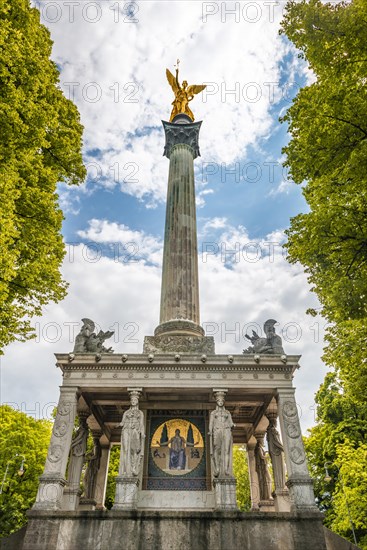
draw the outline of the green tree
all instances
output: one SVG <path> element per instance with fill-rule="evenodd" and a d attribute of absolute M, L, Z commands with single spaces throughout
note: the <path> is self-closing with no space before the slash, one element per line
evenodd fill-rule
<path fill-rule="evenodd" d="M 29 0 L 6 0 L 0 3 L 0 176 L 2 184 L 0 191 L 0 244 L 1 248 L 0 267 L 0 349 L 11 341 L 28 339 L 34 335 L 29 321 L 32 316 L 40 314 L 43 306 L 51 300 L 58 301 L 65 296 L 67 285 L 62 279 L 59 269 L 66 250 L 60 233 L 63 216 L 58 204 L 56 189 L 58 181 L 77 185 L 86 177 L 81 155 L 82 133 L 78 112 L 74 104 L 64 96 L 59 86 L 59 73 L 55 63 L 50 60 L 52 44 L 48 30 L 41 24 L 38 10 L 30 7 Z"/>
<path fill-rule="evenodd" d="M 120 446 L 113 445 L 110 452 L 110 456 L 108 473 L 107 482 L 105 505 L 107 509 L 111 509 L 114 503 L 116 484 L 115 478 L 118 476 L 120 456 Z"/>
<path fill-rule="evenodd" d="M 351 530 L 350 519 L 352 519 L 358 542 L 360 547 L 365 550 L 367 546 L 366 514 L 367 506 L 367 444 L 362 444 L 357 448 L 348 441 L 346 443 L 337 446 L 337 457 L 336 464 L 339 469 L 336 484 L 336 489 L 333 496 L 335 516 L 331 524 L 331 529 L 341 534 L 346 537 L 351 538 Z M 346 507 L 349 513 L 345 514 Z"/>
<path fill-rule="evenodd" d="M 311 475 L 315 483 L 315 492 L 320 507 L 325 513 L 325 522 L 327 526 L 334 529 L 338 523 L 335 508 L 335 491 L 337 491 L 337 481 L 342 470 L 340 461 L 343 457 L 343 449 L 354 448 L 358 456 L 358 449 L 367 444 L 367 405 L 356 405 L 355 401 L 349 397 L 348 392 L 344 392 L 335 371 L 327 374 L 324 381 L 316 395 L 315 399 L 317 404 L 317 424 L 309 432 L 309 436 L 305 438 L 305 444 Z M 345 457 L 347 466 L 353 476 L 354 463 L 348 464 L 346 452 Z M 332 479 L 325 480 L 325 463 Z M 341 518 L 348 515 L 346 510 L 338 509 Z M 348 490 L 348 477 L 344 484 Z M 363 536 L 362 529 L 359 536 Z M 341 534 L 346 534 L 337 530 Z"/>
<path fill-rule="evenodd" d="M 3 404 L 0 408 L 0 421 L 1 425 L 0 438 L 0 480 L 2 484 L 2 492 L 0 496 L 0 537 L 6 536 L 20 529 L 27 521 L 26 512 L 33 504 L 36 497 L 39 481 L 39 477 L 43 471 L 45 461 L 52 428 L 52 422 L 45 420 L 36 420 Z M 23 475 L 18 475 L 23 460 Z"/>
<path fill-rule="evenodd" d="M 238 508 L 242 511 L 249 511 L 251 508 L 251 502 L 250 487 L 248 467 L 247 461 L 246 452 L 242 450 L 238 445 L 233 445 L 233 466 L 234 474 L 237 480 L 236 495 L 237 504 Z"/>
<path fill-rule="evenodd" d="M 302 262 L 312 287 L 321 302 L 321 313 L 330 324 L 326 336 L 327 344 L 323 358 L 330 369 L 317 395 L 317 423 L 306 440 L 306 447 L 320 505 L 326 512 L 326 522 L 333 529 L 352 540 L 345 522 L 347 516 L 346 501 L 341 496 L 341 475 L 345 494 L 357 490 L 350 476 L 343 475 L 344 467 L 358 474 L 357 461 L 363 459 L 363 447 L 366 443 L 366 425 L 367 415 L 365 396 L 367 392 L 366 356 L 367 302 L 367 134 L 367 44 L 366 1 L 324 3 L 319 0 L 290 0 L 287 4 L 281 30 L 299 50 L 299 57 L 306 60 L 315 77 L 314 82 L 300 90 L 283 120 L 288 123 L 291 140 L 284 150 L 290 175 L 296 183 L 303 184 L 303 192 L 310 210 L 293 218 L 289 229 L 287 246 L 290 262 Z M 361 541 L 367 532 L 367 520 L 360 520 L 357 498 L 351 511 Z M 329 463 L 333 481 L 325 483 L 324 462 Z"/>
<path fill-rule="evenodd" d="M 316 77 L 316 82 L 303 88 L 298 94 L 283 120 L 287 121 L 292 138 L 284 150 L 287 156 L 286 164 L 290 170 L 290 175 L 296 183 L 307 182 L 302 191 L 312 211 L 294 217 L 288 233 L 288 246 L 289 257 L 292 262 L 300 261 L 306 268 L 310 281 L 321 302 L 324 315 L 331 321 L 341 322 L 351 319 L 366 319 L 367 310 L 367 227 L 365 222 L 367 214 L 367 92 L 365 77 L 367 66 L 367 26 L 364 20 L 366 5 L 365 0 L 355 0 L 350 3 L 323 4 L 320 0 L 289 2 L 282 27 L 283 31 L 301 51 L 300 56 L 305 57 Z"/>

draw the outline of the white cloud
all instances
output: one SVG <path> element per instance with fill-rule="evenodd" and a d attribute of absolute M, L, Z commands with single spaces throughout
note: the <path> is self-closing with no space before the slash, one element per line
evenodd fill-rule
<path fill-rule="evenodd" d="M 118 260 L 118 254 L 120 255 L 120 259 L 131 262 L 135 261 L 144 260 L 160 266 L 161 261 L 161 253 L 163 245 L 162 241 L 142 231 L 135 231 L 124 225 L 105 220 L 91 219 L 87 230 L 80 230 L 77 232 L 79 236 L 93 243 L 105 243 L 114 245 L 110 249 L 116 259 Z"/>
<path fill-rule="evenodd" d="M 165 67 L 172 70 L 177 58 L 181 58 L 181 77 L 192 83 L 208 82 L 207 90 L 193 101 L 193 110 L 198 120 L 204 120 L 201 132 L 202 157 L 207 161 L 230 163 L 245 157 L 249 146 L 255 146 L 258 139 L 269 136 L 274 122 L 270 112 L 273 103 L 281 100 L 280 63 L 290 46 L 277 34 L 282 13 L 281 5 L 259 4 L 257 8 L 240 1 L 237 17 L 228 13 L 229 3 L 218 3 L 218 12 L 205 18 L 204 4 L 197 2 L 164 2 L 147 0 L 138 3 L 137 22 L 132 22 L 107 2 L 94 2 L 97 8 L 87 8 L 81 2 L 72 9 L 66 2 L 51 3 L 59 7 L 59 12 L 41 1 L 43 22 L 49 26 L 54 43 L 53 56 L 61 68 L 61 85 L 67 96 L 74 96 L 85 128 L 85 151 L 98 151 L 98 158 L 87 156 L 87 162 L 98 162 L 101 169 L 99 184 L 111 187 L 120 184 L 123 191 L 145 200 L 151 206 L 165 198 L 165 183 L 166 159 L 161 158 L 164 138 L 160 120 L 169 118 L 173 95 L 166 80 Z M 139 169 L 136 177 L 129 177 L 129 168 L 123 168 L 130 163 L 135 163 Z M 119 178 L 114 177 L 112 168 L 118 163 L 120 170 Z M 204 199 L 203 193 L 199 198 L 200 205 Z"/>
<path fill-rule="evenodd" d="M 293 181 L 289 180 L 282 180 L 278 186 L 277 185 L 276 189 L 272 189 L 268 194 L 269 198 L 271 196 L 275 196 L 283 194 L 288 194 L 294 189 L 296 185 Z"/>

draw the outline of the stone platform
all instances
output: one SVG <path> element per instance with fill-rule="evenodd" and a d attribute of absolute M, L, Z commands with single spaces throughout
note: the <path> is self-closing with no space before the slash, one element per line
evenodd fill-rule
<path fill-rule="evenodd" d="M 194 512 L 113 511 L 99 512 L 49 512 L 33 510 L 29 512 L 29 523 L 22 550 L 218 550 L 327 550 L 321 513 L 304 511 L 301 515 L 290 513 Z"/>

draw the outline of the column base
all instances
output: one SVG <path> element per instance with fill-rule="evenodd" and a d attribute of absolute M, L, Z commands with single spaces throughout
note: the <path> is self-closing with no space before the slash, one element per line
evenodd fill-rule
<path fill-rule="evenodd" d="M 272 494 L 272 495 L 274 499 L 275 511 L 278 512 L 290 512 L 291 508 L 291 503 L 289 491 L 286 489 L 280 490 L 282 489 L 276 489 Z"/>
<path fill-rule="evenodd" d="M 154 332 L 154 336 L 158 336 L 169 335 L 196 336 L 203 337 L 205 334 L 204 329 L 199 325 L 193 322 L 188 320 L 175 319 L 163 323 L 156 327 Z"/>
<path fill-rule="evenodd" d="M 181 334 L 165 334 L 167 335 L 151 336 L 145 336 L 144 340 L 143 353 L 173 353 L 177 354 L 184 353 L 197 353 L 211 355 L 215 353 L 214 337 L 198 336 L 197 334 L 193 335 Z"/>
<path fill-rule="evenodd" d="M 66 484 L 66 480 L 58 474 L 44 474 L 39 477 L 40 484 L 39 485 L 36 501 L 32 508 L 36 510 L 58 510 L 62 509 L 63 494 L 64 488 Z"/>
<path fill-rule="evenodd" d="M 78 509 L 81 510 L 95 510 L 96 508 L 96 501 L 93 499 L 81 498 L 79 502 L 79 505 Z"/>
<path fill-rule="evenodd" d="M 215 478 L 213 481 L 215 492 L 215 510 L 237 510 L 236 495 L 236 479 L 228 477 L 229 478 Z"/>
<path fill-rule="evenodd" d="M 139 481 L 137 477 L 130 477 L 116 476 L 116 488 L 115 499 L 114 504 L 112 508 L 114 510 L 135 510 L 137 506 L 138 487 Z"/>
<path fill-rule="evenodd" d="M 62 509 L 66 511 L 73 511 L 78 509 L 80 497 L 82 493 L 81 487 L 76 487 L 72 488 L 67 486 L 64 490 L 63 494 Z"/>
<path fill-rule="evenodd" d="M 292 475 L 287 481 L 285 485 L 289 488 L 290 504 L 290 511 L 314 511 L 318 510 L 315 502 L 312 479 L 308 476 L 299 475 L 301 476 Z"/>

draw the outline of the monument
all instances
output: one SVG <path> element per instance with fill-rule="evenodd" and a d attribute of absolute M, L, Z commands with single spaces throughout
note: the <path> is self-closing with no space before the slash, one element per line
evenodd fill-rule
<path fill-rule="evenodd" d="M 206 336 L 200 322 L 198 264 L 194 172 L 194 161 L 199 154 L 199 133 L 202 122 L 195 122 L 189 103 L 205 86 L 180 84 L 178 64 L 175 77 L 167 69 L 167 78 L 175 95 L 170 120 L 162 122 L 166 139 L 164 154 L 169 160 L 169 167 L 160 312 L 160 320 L 153 336 L 145 336 L 143 352 L 139 354 L 115 353 L 103 344 L 113 333 L 100 331 L 96 334 L 94 321 L 85 318 L 72 353 L 56 353 L 57 364 L 63 375 L 59 402 L 44 472 L 41 477 L 37 498 L 31 511 L 23 548 L 42 550 L 53 548 L 93 550 L 114 549 L 227 549 L 324 550 L 326 546 L 320 514 L 315 504 L 312 481 L 309 477 L 292 379 L 301 357 L 285 353 L 273 319 L 265 321 L 265 338 L 255 333 L 248 337 L 252 345 L 242 353 L 227 355 L 215 354 L 214 338 Z M 252 511 L 241 513 L 236 506 L 236 480 L 233 474 L 232 455 L 233 443 L 246 446 L 249 469 Z M 110 449 L 113 444 L 121 448 L 114 507 L 107 511 L 104 506 Z M 94 446 L 91 455 L 86 454 L 88 431 L 92 434 Z M 265 435 L 267 439 L 273 474 L 272 480 L 266 455 Z M 86 464 L 86 473 L 81 487 L 82 471 Z"/>

